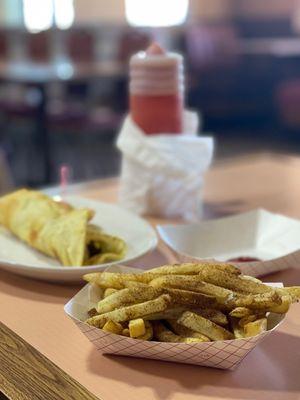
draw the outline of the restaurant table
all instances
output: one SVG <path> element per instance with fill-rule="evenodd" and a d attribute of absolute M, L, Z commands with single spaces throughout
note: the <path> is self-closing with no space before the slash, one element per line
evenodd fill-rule
<path fill-rule="evenodd" d="M 40 153 L 42 158 L 44 171 L 44 184 L 49 184 L 50 180 L 51 167 L 49 138 L 49 134 L 47 120 L 47 106 L 48 102 L 47 91 L 47 85 L 56 82 L 62 82 L 66 83 L 75 82 L 91 82 L 97 79 L 115 79 L 123 78 L 127 71 L 121 63 L 108 61 L 75 63 L 70 61 L 62 60 L 57 62 L 45 63 L 24 61 L 20 62 L 15 61 L 11 62 L 0 62 L 0 82 L 5 83 L 17 83 L 31 86 L 37 89 L 39 94 L 39 101 L 36 110 L 36 123 L 35 136 L 36 142 L 40 149 Z"/>
<path fill-rule="evenodd" d="M 181 400 L 203 399 L 300 400 L 300 305 L 296 304 L 292 306 L 284 321 L 275 332 L 253 350 L 233 372 L 196 366 L 117 356 L 102 356 L 64 313 L 63 306 L 81 287 L 77 286 L 41 282 L 0 271 L 0 388 L 10 399 L 27 400 L 44 399 L 90 399 L 113 400 L 117 399 L 144 400 L 154 400 L 158 399 Z M 300 158 L 287 156 L 262 154 L 216 163 L 206 176 L 204 195 L 205 217 L 217 217 L 261 207 L 293 217 L 300 218 Z M 114 203 L 117 199 L 118 179 L 102 180 L 70 186 L 69 191 L 88 198 Z M 158 248 L 136 264 L 145 268 L 171 261 L 169 250 L 160 242 Z M 290 269 L 263 277 L 266 282 L 282 282 L 286 285 L 300 285 L 300 269 Z M 166 220 L 159 218 L 148 218 L 152 225 Z M 48 193 L 57 194 L 59 189 L 54 187 Z"/>

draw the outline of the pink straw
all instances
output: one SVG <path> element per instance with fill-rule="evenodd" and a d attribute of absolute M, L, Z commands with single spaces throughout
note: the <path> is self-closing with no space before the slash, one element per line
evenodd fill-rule
<path fill-rule="evenodd" d="M 70 179 L 70 167 L 67 165 L 61 165 L 60 170 L 60 187 L 61 195 L 62 197 L 65 193 L 66 194 L 67 187 L 69 183 Z"/>

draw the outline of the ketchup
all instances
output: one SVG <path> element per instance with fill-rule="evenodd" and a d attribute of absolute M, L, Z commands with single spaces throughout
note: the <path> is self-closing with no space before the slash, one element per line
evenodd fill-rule
<path fill-rule="evenodd" d="M 159 133 L 177 134 L 183 132 L 183 110 L 184 106 L 183 97 L 183 58 L 179 54 L 173 53 L 166 53 L 158 44 L 154 43 L 145 51 L 138 53 L 131 57 L 130 64 L 130 113 L 133 120 L 146 134 L 161 134 Z"/>
<path fill-rule="evenodd" d="M 245 256 L 244 256 L 240 256 L 242 257 L 233 258 L 228 260 L 228 262 L 248 262 L 263 261 L 259 259 L 258 258 Z"/>

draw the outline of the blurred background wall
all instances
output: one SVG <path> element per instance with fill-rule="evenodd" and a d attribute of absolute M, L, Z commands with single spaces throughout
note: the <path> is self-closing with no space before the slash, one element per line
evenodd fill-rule
<path fill-rule="evenodd" d="M 189 0 L 156 1 L 128 0 L 0 0 L 0 159 L 7 188 L 14 184 L 38 186 L 58 182 L 62 165 L 68 165 L 73 180 L 83 180 L 118 174 L 120 158 L 113 144 L 127 109 L 128 60 L 133 53 L 146 48 L 153 39 L 172 50 L 179 51 L 185 56 L 186 74 L 186 97 L 188 106 L 198 111 L 202 121 L 202 130 L 213 133 L 217 144 L 216 158 L 232 157 L 251 152 L 270 151 L 299 153 L 300 146 L 300 0 Z"/>
<path fill-rule="evenodd" d="M 93 23 L 97 24 L 101 23 L 108 23 L 126 24 L 125 11 L 125 2 L 122 0 L 106 1 L 108 0 L 89 0 L 87 5 L 87 0 L 74 0 L 75 16 L 75 23 L 84 23 L 88 24 Z"/>

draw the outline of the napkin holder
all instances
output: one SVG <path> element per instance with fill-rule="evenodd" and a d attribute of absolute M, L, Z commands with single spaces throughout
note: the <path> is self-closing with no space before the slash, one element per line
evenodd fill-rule
<path fill-rule="evenodd" d="M 186 220 L 195 220 L 201 216 L 201 193 L 203 185 L 203 176 L 212 161 L 213 151 L 213 138 L 197 136 L 198 122 L 198 114 L 185 110 L 184 117 L 184 134 L 167 134 L 147 135 L 132 121 L 130 116 L 126 117 L 117 140 L 117 146 L 123 155 L 119 197 L 119 201 L 123 207 L 140 215 L 144 214 L 169 218 L 174 217 L 180 217 Z"/>

